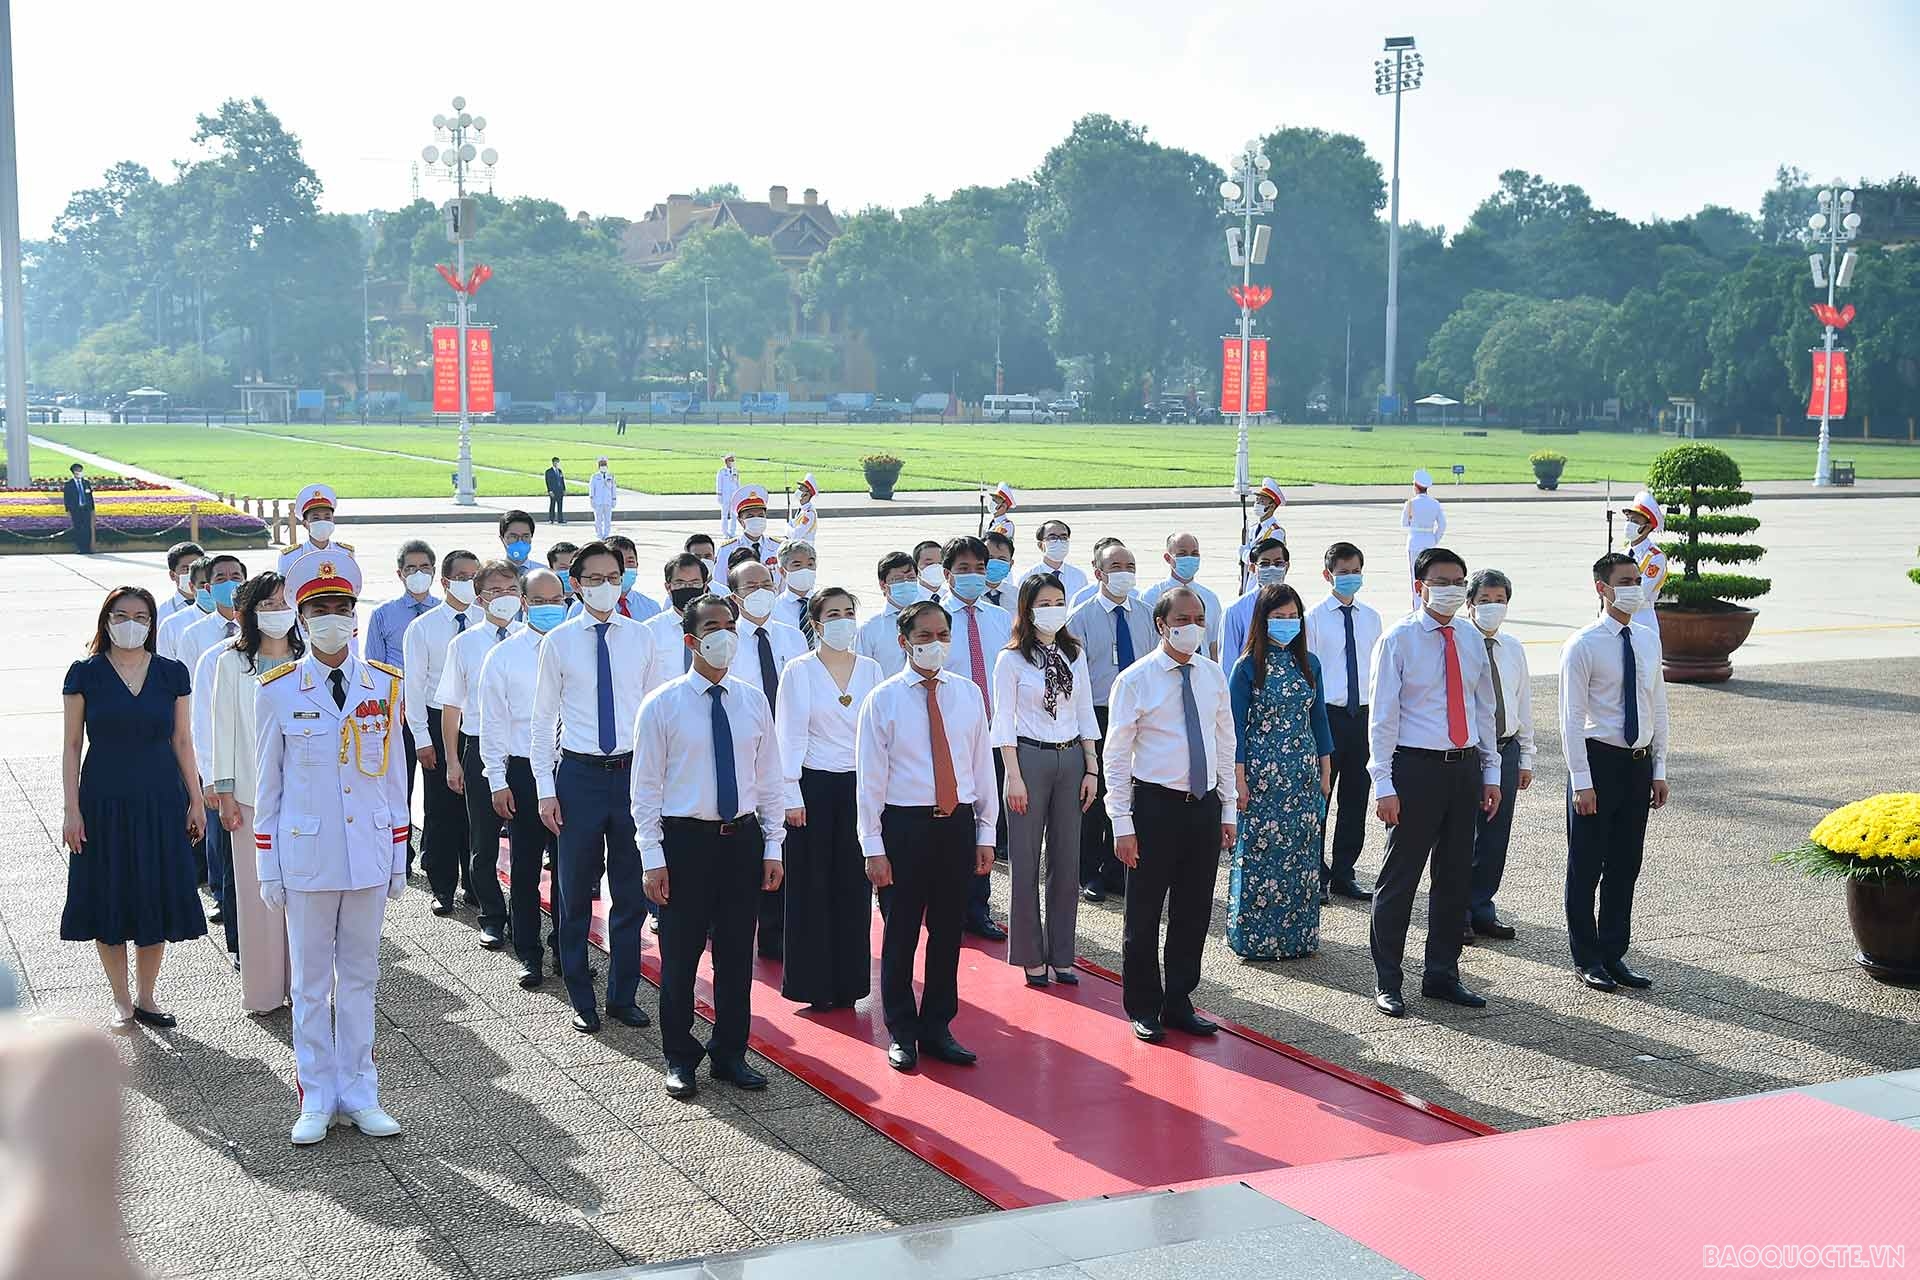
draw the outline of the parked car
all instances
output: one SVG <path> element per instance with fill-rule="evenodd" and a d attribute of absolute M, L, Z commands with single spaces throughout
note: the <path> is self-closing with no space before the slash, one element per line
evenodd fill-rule
<path fill-rule="evenodd" d="M 1128 411 L 1125 420 L 1128 424 L 1156 424 L 1163 421 L 1158 411 L 1149 406 L 1141 405 Z"/>
<path fill-rule="evenodd" d="M 872 423 L 891 423 L 900 421 L 903 415 L 896 406 L 885 403 L 877 403 L 871 406 L 850 412 L 847 419 L 851 422 Z"/>
<path fill-rule="evenodd" d="M 544 423 L 552 421 L 553 413 L 547 407 L 531 402 L 513 403 L 496 413 L 496 421 L 504 423 Z"/>
<path fill-rule="evenodd" d="M 1210 405 L 1202 405 L 1194 415 L 1194 421 L 1199 424 L 1221 424 L 1224 420 L 1223 415 L 1219 409 Z"/>

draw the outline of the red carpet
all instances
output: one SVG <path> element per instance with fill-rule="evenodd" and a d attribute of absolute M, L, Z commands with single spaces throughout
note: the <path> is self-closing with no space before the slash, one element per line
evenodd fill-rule
<path fill-rule="evenodd" d="M 1335 1228 L 1427 1280 L 1595 1280 L 1714 1273 L 1705 1247 L 1858 1245 L 1920 1247 L 1920 1218 L 1911 1178 L 1920 1165 L 1920 1133 L 1812 1098 L 1788 1095 L 1706 1104 L 1519 1132 L 1382 1159 L 1276 1171 L 1244 1179 L 1252 1187 Z M 1738 1274 L 1825 1275 L 1848 1267 L 1796 1254 L 1784 1262 L 1730 1261 Z"/>
<path fill-rule="evenodd" d="M 952 1031 L 981 1061 L 969 1069 L 924 1060 L 915 1074 L 896 1073 L 886 1063 L 887 1034 L 878 1005 L 879 919 L 875 915 L 873 995 L 855 1009 L 815 1015 L 779 997 L 779 966 L 759 962 L 753 999 L 752 1047 L 848 1111 L 1004 1209 L 1055 1202 L 1414 1149 L 1492 1130 L 1235 1026 L 1208 1040 L 1171 1032 L 1163 1045 L 1145 1045 L 1132 1037 L 1117 980 L 1082 961 L 1080 986 L 1031 990 L 1004 957 L 1004 945 L 969 939 L 959 966 L 961 1009 Z M 643 972 L 658 982 L 658 954 L 652 934 L 644 934 Z M 593 941 L 604 948 L 604 900 L 597 907 Z M 698 994 L 702 1013 L 711 1012 L 704 976 Z"/>

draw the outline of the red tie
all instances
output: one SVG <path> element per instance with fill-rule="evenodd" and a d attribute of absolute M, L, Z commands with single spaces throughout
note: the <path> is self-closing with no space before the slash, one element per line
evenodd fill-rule
<path fill-rule="evenodd" d="M 626 598 L 623 594 L 618 603 L 618 612 L 625 617 L 631 618 L 631 612 Z"/>
<path fill-rule="evenodd" d="M 967 605 L 964 610 L 968 616 L 969 644 L 972 680 L 981 691 L 988 716 L 991 717 L 991 692 L 981 640 L 978 631 L 979 614 L 975 605 Z"/>
<path fill-rule="evenodd" d="M 1444 647 L 1446 694 L 1449 740 L 1455 748 L 1464 748 L 1469 741 L 1461 670 L 1453 628 L 1449 625 L 1439 628 Z"/>

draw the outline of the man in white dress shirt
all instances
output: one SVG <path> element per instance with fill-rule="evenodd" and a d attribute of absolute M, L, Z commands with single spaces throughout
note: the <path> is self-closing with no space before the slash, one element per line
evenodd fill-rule
<path fill-rule="evenodd" d="M 1356 598 L 1363 585 L 1364 552 L 1350 541 L 1333 542 L 1324 554 L 1322 576 L 1331 590 L 1327 598 L 1308 612 L 1305 627 L 1309 651 L 1320 660 L 1332 741 L 1330 809 L 1337 809 L 1331 834 L 1331 856 L 1326 855 L 1327 824 L 1323 822 L 1322 898 L 1330 893 L 1361 901 L 1371 900 L 1372 891 L 1358 883 L 1355 870 L 1366 840 L 1370 780 L 1367 726 L 1374 654 L 1384 628 L 1379 612 Z"/>
<path fill-rule="evenodd" d="M 178 635 L 173 656 L 192 672 L 203 654 L 238 633 L 235 600 L 238 588 L 247 578 L 246 565 L 236 556 L 222 552 L 210 558 L 207 585 L 214 607 L 212 612 L 200 615 Z"/>
<path fill-rule="evenodd" d="M 1530 788 L 1536 755 L 1528 664 L 1523 643 L 1502 629 L 1513 594 L 1512 580 L 1496 568 L 1476 571 L 1469 580 L 1469 604 L 1472 620 L 1494 668 L 1493 690 L 1496 738 L 1501 758 L 1501 802 L 1495 813 L 1477 815 L 1472 867 L 1470 909 L 1461 940 L 1468 944 L 1478 937 L 1508 940 L 1516 936 L 1514 928 L 1499 918 L 1494 900 L 1502 882 L 1509 844 L 1513 812 L 1518 793 Z"/>
<path fill-rule="evenodd" d="M 439 606 L 419 616 L 408 626 L 402 641 L 402 669 L 405 673 L 406 722 L 412 734 L 422 772 L 423 808 L 420 861 L 432 895 L 431 912 L 442 916 L 452 913 L 468 859 L 468 833 L 464 798 L 448 788 L 446 767 L 459 745 L 443 741 L 438 687 L 449 647 L 457 636 L 482 623 L 485 614 L 475 603 L 480 560 L 473 552 L 458 548 L 443 555 L 440 569 L 444 598 Z"/>
<path fill-rule="evenodd" d="M 189 581 L 188 590 L 193 594 L 193 607 L 179 609 L 169 615 L 160 623 L 156 638 L 156 652 L 162 657 L 177 658 L 180 639 L 187 629 L 213 613 L 216 607 L 206 585 L 212 562 L 203 556 L 190 564 L 185 571 Z"/>
<path fill-rule="evenodd" d="M 1151 607 L 1142 600 L 1107 591 L 1104 578 L 1101 591 L 1072 611 L 1067 628 L 1081 643 L 1087 660 L 1096 721 L 1100 730 L 1098 795 L 1095 803 L 1083 816 L 1079 854 L 1082 899 L 1095 904 L 1125 891 L 1125 869 L 1113 855 L 1113 828 L 1105 805 L 1104 744 L 1112 687 L 1119 674 L 1153 649 L 1156 641 Z"/>
<path fill-rule="evenodd" d="M 1053 573 L 1059 576 L 1070 600 L 1079 594 L 1088 584 L 1087 574 L 1076 566 L 1066 563 L 1071 549 L 1071 531 L 1066 522 L 1056 519 L 1044 522 L 1036 531 L 1035 540 L 1039 548 L 1041 558 L 1023 571 L 1013 585 L 1016 591 L 1020 581 L 1040 573 Z"/>
<path fill-rule="evenodd" d="M 191 573 L 191 565 L 207 556 L 204 550 L 197 542 L 183 541 L 170 546 L 167 556 L 167 566 L 170 589 L 159 602 L 155 625 L 163 627 L 166 620 L 181 611 L 193 608 L 196 602 L 196 592 Z"/>
<path fill-rule="evenodd" d="M 903 550 L 886 553 L 878 562 L 877 573 L 883 604 L 859 629 L 857 647 L 859 653 L 876 661 L 887 676 L 897 674 L 905 668 L 906 656 L 899 642 L 898 617 L 904 609 L 925 599 L 927 594 L 918 580 L 913 557 Z"/>
<path fill-rule="evenodd" d="M 1183 588 L 1164 593 L 1153 612 L 1160 645 L 1118 676 L 1112 690 L 1103 765 L 1117 858 L 1128 868 L 1123 934 L 1123 1000 L 1136 1038 L 1152 1043 L 1163 1039 L 1165 1026 L 1198 1036 L 1214 1035 L 1218 1025 L 1196 1013 L 1190 998 L 1198 984 L 1221 852 L 1233 846 L 1237 821 L 1235 775 L 1236 734 L 1226 674 L 1201 652 L 1205 642 L 1205 608 L 1197 594 Z M 1162 913 L 1167 919 L 1164 974 L 1158 951 Z"/>
<path fill-rule="evenodd" d="M 1090 560 L 1091 578 L 1080 590 L 1069 598 L 1068 608 L 1074 608 L 1101 593 L 1102 587 L 1102 567 L 1107 551 L 1114 547 L 1125 547 L 1122 539 L 1111 535 L 1102 537 L 1095 542 Z M 1136 566 L 1132 554 L 1128 552 L 1125 572 L 1126 594 L 1138 596 Z"/>
<path fill-rule="evenodd" d="M 758 689 L 728 674 L 737 644 L 733 601 L 706 595 L 688 605 L 683 616 L 684 645 L 693 652 L 692 669 L 649 694 L 639 710 L 630 798 L 632 818 L 639 835 L 646 893 L 660 908 L 661 981 L 659 1014 L 668 1095 L 685 1100 L 697 1092 L 695 1070 L 705 1056 L 712 1076 L 748 1090 L 765 1090 L 768 1080 L 745 1062 L 751 1013 L 752 953 L 756 907 L 781 886 L 785 788 L 771 706 Z M 704 1047 L 692 1034 L 695 979 L 710 937 L 713 957 L 714 1031 Z"/>
<path fill-rule="evenodd" d="M 953 1065 L 971 1065 L 977 1057 L 955 1039 L 950 1025 L 958 1010 L 957 976 L 962 920 L 970 878 L 990 871 L 1000 798 L 994 788 L 989 723 L 979 690 L 947 669 L 952 621 L 943 607 L 924 600 L 899 612 L 896 627 L 905 669 L 877 685 L 861 708 L 856 733 L 857 825 L 870 881 L 892 891 L 883 927 L 880 994 L 890 1035 L 889 1064 L 898 1071 L 913 1070 L 921 1052 Z M 916 1004 L 913 987 L 914 960 L 924 919 L 927 934 L 922 995 Z"/>
<path fill-rule="evenodd" d="M 1225 611 L 1219 597 L 1210 589 L 1198 583 L 1197 578 L 1201 565 L 1200 541 L 1193 532 L 1181 531 L 1168 536 L 1163 554 L 1169 577 L 1143 592 L 1140 599 L 1150 610 L 1162 595 L 1178 586 L 1193 590 L 1201 598 L 1207 614 L 1207 634 L 1206 655 L 1230 671 L 1232 663 L 1221 651 Z"/>
<path fill-rule="evenodd" d="M 198 616 L 178 637 L 175 658 L 186 667 L 192 680 L 190 717 L 196 749 L 204 761 L 211 758 L 212 665 L 202 660 L 226 646 L 239 632 L 235 595 L 248 574 L 241 559 L 223 552 L 210 558 L 207 586 L 214 604 L 214 612 Z M 229 924 L 224 907 L 233 852 L 230 835 L 218 820 L 211 778 L 203 768 L 202 787 L 209 806 L 205 838 L 208 889 L 217 903 L 209 918 L 214 923 Z"/>
<path fill-rule="evenodd" d="M 681 623 L 685 607 L 693 600 L 709 592 L 711 585 L 706 561 L 693 551 L 686 551 L 665 561 L 663 582 L 666 605 L 660 612 L 645 623 L 651 643 L 651 657 L 642 696 L 691 669 L 691 652 L 682 642 L 684 632 Z"/>
<path fill-rule="evenodd" d="M 1422 588 L 1423 608 L 1388 628 L 1376 650 L 1369 717 L 1370 755 L 1378 818 L 1389 827 L 1385 857 L 1372 904 L 1370 948 L 1376 971 L 1376 1007 L 1389 1017 L 1404 1017 L 1402 958 L 1415 894 L 1431 856 L 1428 929 L 1422 985 L 1423 996 L 1471 1008 L 1484 1007 L 1486 999 L 1462 986 L 1458 972 L 1462 920 L 1469 907 L 1475 815 L 1493 816 L 1500 805 L 1500 758 L 1495 738 L 1493 672 L 1477 632 L 1455 619 L 1467 598 L 1465 561 L 1445 547 L 1424 550 L 1414 568 Z"/>
<path fill-rule="evenodd" d="M 1596 592 L 1605 606 L 1601 616 L 1568 639 L 1563 648 L 1560 673 L 1561 733 L 1569 773 L 1566 907 L 1570 947 L 1581 981 L 1598 990 L 1649 987 L 1652 980 L 1626 965 L 1634 890 L 1641 863 L 1649 812 L 1666 806 L 1670 795 L 1666 776 L 1669 718 L 1659 636 L 1631 619 L 1648 601 L 1642 568 L 1632 557 L 1612 552 L 1593 565 Z"/>
<path fill-rule="evenodd" d="M 1222 629 L 1221 648 L 1221 665 L 1228 670 L 1244 655 L 1257 598 L 1261 589 L 1286 583 L 1290 569 L 1290 550 L 1285 543 L 1273 538 L 1263 538 L 1254 544 L 1251 554 L 1251 576 L 1248 580 L 1248 589 L 1228 606 Z"/>
<path fill-rule="evenodd" d="M 729 572 L 729 585 L 737 616 L 737 642 L 728 675 L 760 692 L 771 709 L 777 698 L 780 674 L 790 660 L 809 652 L 805 638 L 796 627 L 771 617 L 781 598 L 774 592 L 771 572 L 765 565 L 742 557 Z M 784 957 L 784 893 L 778 886 L 765 892 L 758 909 L 757 952 L 766 959 L 779 960 Z"/>
<path fill-rule="evenodd" d="M 538 798 L 530 763 L 533 714 L 540 648 L 546 635 L 565 620 L 568 606 L 559 576 L 551 570 L 536 570 L 525 579 L 526 625 L 492 648 L 481 666 L 478 683 L 482 722 L 480 737 L 481 778 L 468 777 L 468 787 L 480 786 L 488 795 L 493 812 L 507 827 L 510 867 L 507 912 L 513 946 L 520 965 L 518 983 L 523 988 L 536 988 L 544 981 L 540 889 L 542 862 L 550 834 L 539 819 Z"/>
<path fill-rule="evenodd" d="M 479 696 L 479 674 L 489 654 L 522 627 L 518 619 L 523 607 L 519 570 L 511 561 L 497 560 L 484 563 L 476 577 L 476 606 L 485 616 L 451 641 L 437 690 L 441 702 L 442 739 L 453 748 L 444 768 L 448 789 L 463 799 L 469 839 L 466 851 L 469 889 L 479 901 L 479 946 L 497 952 L 506 948 L 507 906 L 498 881 L 497 868 L 502 821 L 493 808 L 490 788 L 486 786 L 481 751 L 485 711 Z"/>
<path fill-rule="evenodd" d="M 951 538 L 941 549 L 944 593 L 951 620 L 951 644 L 945 669 L 970 681 L 979 689 L 989 720 L 992 714 L 991 674 L 995 661 L 1011 639 L 1012 612 L 985 602 L 987 549 L 983 540 L 972 536 Z M 970 887 L 963 927 L 966 932 L 991 941 L 1004 941 L 1007 932 L 991 918 L 991 872 L 977 875 Z M 995 857 L 1005 859 L 1007 833 L 1003 812 L 996 826 Z M 1005 767 L 997 752 L 993 753 L 997 795 L 1002 793 Z"/>
<path fill-rule="evenodd" d="M 640 589 L 640 563 L 637 544 L 628 536 L 616 534 L 604 540 L 622 557 L 623 570 L 621 598 L 616 607 L 617 612 L 636 621 L 644 622 L 661 613 L 662 606 Z"/>
<path fill-rule="evenodd" d="M 816 643 L 814 625 L 808 606 L 817 581 L 817 558 L 814 544 L 791 538 L 779 548 L 778 559 L 780 593 L 774 616 L 777 620 L 793 626 L 801 632 L 810 650 Z"/>
<path fill-rule="evenodd" d="M 617 613 L 623 571 L 619 554 L 598 540 L 580 548 L 572 572 L 584 611 L 552 630 L 541 646 L 529 756 L 543 824 L 559 838 L 555 874 L 561 964 L 574 1014 L 572 1025 L 582 1034 L 596 1034 L 602 1026 L 587 953 L 594 893 L 604 874 L 609 888 L 607 1015 L 628 1026 L 650 1026 L 651 1019 L 637 1004 L 644 892 L 630 799 L 634 733 L 645 673 L 651 660 L 651 636 L 645 626 Z"/>

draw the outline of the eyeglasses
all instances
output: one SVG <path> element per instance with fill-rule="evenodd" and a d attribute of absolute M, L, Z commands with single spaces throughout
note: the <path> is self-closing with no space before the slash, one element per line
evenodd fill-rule
<path fill-rule="evenodd" d="M 116 623 L 134 621 L 145 623 L 150 622 L 150 615 L 144 611 L 138 612 L 128 612 L 116 609 L 109 612 L 108 617 L 109 622 Z"/>
<path fill-rule="evenodd" d="M 615 583 L 621 580 L 622 574 L 607 575 L 603 574 L 576 575 L 573 579 L 576 585 L 583 587 L 590 587 Z"/>

